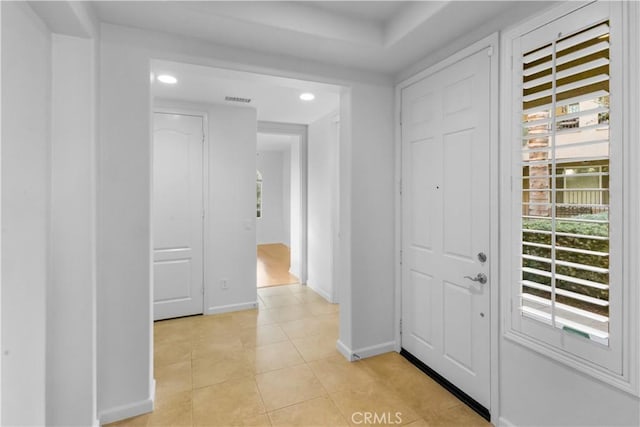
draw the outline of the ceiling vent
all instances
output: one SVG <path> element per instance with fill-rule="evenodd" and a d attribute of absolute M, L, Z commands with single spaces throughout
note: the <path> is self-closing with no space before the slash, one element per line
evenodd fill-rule
<path fill-rule="evenodd" d="M 250 103 L 251 101 L 252 100 L 248 98 L 234 97 L 230 96 L 226 96 L 225 99 L 226 101 L 237 102 L 246 103 Z"/>

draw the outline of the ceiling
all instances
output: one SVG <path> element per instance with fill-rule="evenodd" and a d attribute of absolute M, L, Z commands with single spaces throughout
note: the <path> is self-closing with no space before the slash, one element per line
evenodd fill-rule
<path fill-rule="evenodd" d="M 258 121 L 266 121 L 309 124 L 330 113 L 339 110 L 340 87 L 326 84 L 263 75 L 166 61 L 154 60 L 152 64 L 152 73 L 156 76 L 167 74 L 177 77 L 178 83 L 171 85 L 162 83 L 153 78 L 152 83 L 152 95 L 157 98 L 178 100 L 198 103 L 217 104 L 224 103 L 241 108 L 253 108 L 257 110 Z M 312 92 L 315 96 L 314 101 L 302 101 L 299 97 L 302 92 Z M 227 96 L 252 99 L 250 103 L 224 101 Z"/>
<path fill-rule="evenodd" d="M 239 50 L 260 51 L 278 58 L 328 65 L 396 78 L 403 72 L 409 72 L 426 57 L 436 58 L 445 45 L 449 50 L 464 47 L 468 39 L 472 41 L 503 28 L 532 12 L 547 6 L 548 2 L 484 1 L 99 1 L 91 3 L 101 21 L 195 38 Z M 251 103 L 228 103 L 243 108 L 257 109 L 258 120 L 309 124 L 339 108 L 340 87 L 310 82 L 164 61 L 154 61 L 152 70 L 156 75 L 167 73 L 179 78 L 176 85 L 166 85 L 154 81 L 152 87 L 153 95 L 159 98 L 176 99 L 199 103 L 225 103 L 225 96 L 251 98 Z M 317 96 L 313 102 L 303 102 L 298 98 L 301 92 L 312 92 Z"/>
<path fill-rule="evenodd" d="M 488 35 L 547 6 L 549 2 L 524 1 L 449 1 L 177 1 L 103 1 L 91 2 L 101 21 L 202 39 L 212 43 L 291 58 L 296 58 L 394 76 L 445 46 L 480 29 L 482 35 Z"/>

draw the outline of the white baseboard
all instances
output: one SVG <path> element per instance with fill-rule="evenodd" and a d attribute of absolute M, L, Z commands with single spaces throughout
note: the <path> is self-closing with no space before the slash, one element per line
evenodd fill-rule
<path fill-rule="evenodd" d="M 252 301 L 254 302 L 249 302 L 236 304 L 224 305 L 220 306 L 208 307 L 205 311 L 205 315 L 217 314 L 245 310 L 254 309 L 258 307 L 257 301 Z"/>
<path fill-rule="evenodd" d="M 315 286 L 311 283 L 307 281 L 306 285 L 310 288 L 315 292 L 324 298 L 327 302 L 331 303 L 335 303 L 333 300 L 332 295 L 320 288 Z"/>
<path fill-rule="evenodd" d="M 154 403 L 152 398 L 150 398 L 145 400 L 125 405 L 120 406 L 104 411 L 99 414 L 99 425 L 102 425 L 122 420 L 147 413 L 152 412 L 154 407 Z"/>
<path fill-rule="evenodd" d="M 352 350 L 345 345 L 342 341 L 338 340 L 336 347 L 341 354 L 350 361 L 354 361 L 371 357 L 381 354 L 395 351 L 396 342 L 392 341 L 358 349 L 356 350 Z"/>
<path fill-rule="evenodd" d="M 394 352 L 396 344 L 395 341 L 391 341 L 383 343 L 354 350 L 354 356 L 362 359 L 371 357 L 385 353 Z"/>
<path fill-rule="evenodd" d="M 516 427 L 515 424 L 512 423 L 503 417 L 499 417 L 497 426 L 500 427 Z"/>
<path fill-rule="evenodd" d="M 354 361 L 353 354 L 353 352 L 340 340 L 338 340 L 336 344 L 336 348 L 349 362 Z"/>

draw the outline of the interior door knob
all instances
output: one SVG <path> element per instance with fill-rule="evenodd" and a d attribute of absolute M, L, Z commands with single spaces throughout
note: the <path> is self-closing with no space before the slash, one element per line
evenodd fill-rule
<path fill-rule="evenodd" d="M 487 276 L 483 273 L 478 273 L 476 277 L 466 276 L 463 277 L 471 280 L 475 282 L 479 282 L 481 284 L 486 284 L 488 279 L 487 280 Z"/>

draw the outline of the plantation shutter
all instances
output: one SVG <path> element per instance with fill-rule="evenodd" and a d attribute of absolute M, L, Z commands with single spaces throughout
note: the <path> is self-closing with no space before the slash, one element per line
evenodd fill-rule
<path fill-rule="evenodd" d="M 609 346 L 609 327 L 610 197 L 609 184 L 610 164 L 609 113 L 610 68 L 609 21 L 602 21 L 567 35 L 559 35 L 556 39 L 520 52 L 521 74 L 522 138 L 521 142 L 522 196 L 520 274 L 518 302 L 520 316 L 557 328 L 565 333 Z"/>

